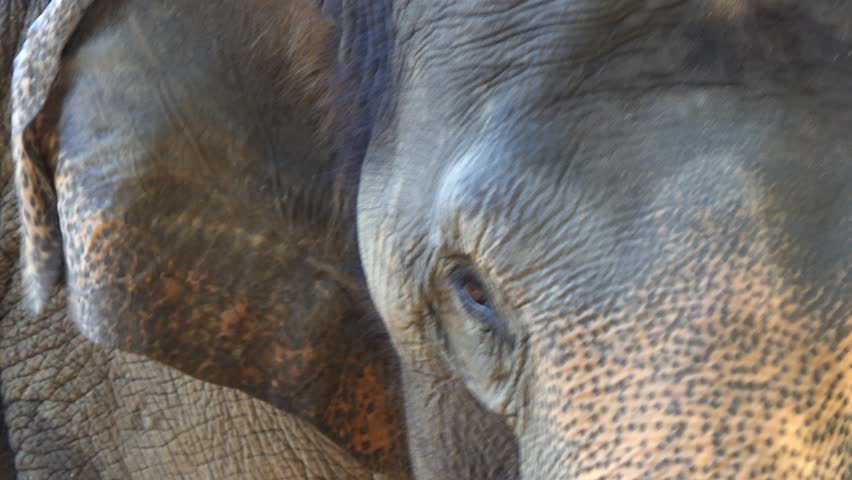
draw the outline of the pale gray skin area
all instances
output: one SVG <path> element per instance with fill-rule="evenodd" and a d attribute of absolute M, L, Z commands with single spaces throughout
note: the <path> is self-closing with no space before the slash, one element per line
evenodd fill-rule
<path fill-rule="evenodd" d="M 370 14 L 368 33 L 393 27 L 390 44 L 370 44 L 381 35 L 366 35 L 364 52 L 383 58 L 388 78 L 370 99 L 381 113 L 351 120 L 357 129 L 331 141 L 357 144 L 358 132 L 370 132 L 365 158 L 342 158 L 362 166 L 357 184 L 358 247 L 368 290 L 401 360 L 407 432 L 414 479 L 695 478 L 852 478 L 852 162 L 852 92 L 852 8 L 843 2 L 725 1 L 600 1 L 482 2 L 407 2 L 381 12 L 347 3 L 340 18 Z M 113 433 L 100 437 L 81 430 L 88 411 L 79 400 L 80 413 L 66 422 L 74 438 L 56 444 L 83 448 L 71 459 L 106 451 L 92 469 L 105 477 L 123 477 L 113 469 L 135 453 L 113 447 L 141 442 Z M 225 396 L 222 390 L 137 357 L 122 371 L 121 352 L 99 360 L 107 372 L 157 372 L 170 382 Z M 94 341 L 119 344 L 168 363 L 168 357 L 149 345 L 124 344 L 104 312 L 73 318 Z M 110 403 L 120 426 L 137 418 L 119 409 L 141 398 L 137 387 L 122 389 L 119 375 L 106 375 L 110 391 L 133 392 Z M 102 353 L 81 339 L 63 345 L 55 334 L 42 333 L 63 347 Z M 197 418 L 193 400 L 182 411 L 159 408 L 180 418 Z M 30 431 L 11 422 L 13 446 Z M 75 335 L 46 316 L 47 331 Z M 37 438 L 63 429 L 53 426 L 31 433 Z M 220 458 L 216 449 L 194 446 L 204 455 Z M 74 191 L 64 193 L 71 203 L 85 204 Z M 4 365 L 4 400 L 12 392 Z M 63 416 L 47 406 L 45 421 Z M 209 264 L 228 262 L 219 251 Z M 51 403 L 37 394 L 34 408 Z M 323 465 L 340 456 L 330 449 Z M 232 434 L 253 438 L 250 429 Z M 156 387 L 140 379 L 144 392 Z M 335 268 L 349 272 L 346 259 Z"/>

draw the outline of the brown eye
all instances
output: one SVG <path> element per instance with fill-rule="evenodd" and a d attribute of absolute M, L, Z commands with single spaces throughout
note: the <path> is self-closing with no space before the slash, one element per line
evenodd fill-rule
<path fill-rule="evenodd" d="M 482 285 L 479 281 L 471 277 L 463 279 L 462 289 L 466 296 L 472 301 L 483 306 L 487 304 L 487 299 L 484 287 Z"/>
<path fill-rule="evenodd" d="M 495 309 L 492 294 L 486 285 L 473 270 L 465 267 L 458 267 L 450 276 L 452 287 L 457 301 L 468 318 L 473 319 L 483 332 L 493 333 L 497 335 L 509 345 L 514 345 L 514 336 L 499 313 Z"/>
<path fill-rule="evenodd" d="M 459 297 L 463 302 L 471 307 L 490 310 L 490 303 L 488 293 L 485 287 L 473 272 L 463 269 L 455 272 L 452 275 L 454 287 Z"/>

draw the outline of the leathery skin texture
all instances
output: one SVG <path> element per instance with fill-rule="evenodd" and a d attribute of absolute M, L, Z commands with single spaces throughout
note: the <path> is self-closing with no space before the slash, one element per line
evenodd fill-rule
<path fill-rule="evenodd" d="M 18 202 L 3 201 L 11 232 L 7 271 L 20 271 L 22 284 L 9 280 L 10 325 L 3 330 L 2 390 L 10 442 L 19 472 L 42 476 L 73 470 L 92 477 L 151 473 L 138 459 L 150 460 L 164 474 L 274 475 L 261 468 L 334 478 L 380 470 L 393 478 L 528 480 L 622 478 L 852 478 L 852 189 L 852 92 L 852 4 L 830 0 L 722 0 L 364 1 L 250 0 L 243 9 L 230 2 L 101 1 L 54 0 L 21 48 L 11 88 L 11 163 Z M 135 452 L 164 435 L 159 463 Z M 61 351 L 59 365 L 43 359 L 46 351 Z"/>

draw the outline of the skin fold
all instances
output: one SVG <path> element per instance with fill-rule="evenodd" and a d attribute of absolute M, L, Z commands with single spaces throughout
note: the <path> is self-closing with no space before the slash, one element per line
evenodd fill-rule
<path fill-rule="evenodd" d="M 852 479 L 852 162 L 852 93 L 852 7 L 828 0 L 560 1 L 196 1 L 138 0 L 79 2 L 58 0 L 37 5 L 7 4 L 27 14 L 13 17 L 16 63 L 3 48 L 8 148 L 3 147 L 1 381 L 9 445 L 20 477 L 147 478 L 370 478 L 374 474 L 416 479 L 781 478 Z"/>

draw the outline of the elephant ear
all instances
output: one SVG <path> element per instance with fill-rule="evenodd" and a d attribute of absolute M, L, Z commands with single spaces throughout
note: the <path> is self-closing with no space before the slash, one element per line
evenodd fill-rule
<path fill-rule="evenodd" d="M 37 144 L 50 142 L 50 135 L 39 136 L 40 116 L 59 68 L 61 52 L 92 0 L 54 0 L 47 4 L 46 8 L 30 27 L 14 63 L 11 90 L 11 115 L 12 119 L 11 138 L 12 157 L 15 162 L 15 178 L 22 228 L 22 274 L 28 306 L 34 310 L 40 310 L 53 289 L 61 270 L 61 237 L 55 209 L 55 194 L 44 158 L 38 152 Z"/>
<path fill-rule="evenodd" d="M 359 166 L 333 145 L 331 123 L 335 29 L 314 4 L 303 1 L 253 0 L 246 2 L 143 0 L 96 2 L 54 0 L 30 31 L 15 64 L 13 96 L 13 153 L 23 228 L 23 264 L 30 307 L 40 310 L 63 272 L 72 319 L 84 335 L 95 342 L 151 357 L 208 382 L 237 388 L 302 417 L 377 470 L 395 473 L 406 471 L 406 452 L 396 358 L 382 325 L 369 300 L 359 262 L 354 229 L 354 200 Z"/>

